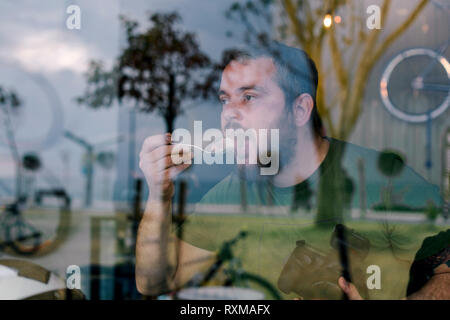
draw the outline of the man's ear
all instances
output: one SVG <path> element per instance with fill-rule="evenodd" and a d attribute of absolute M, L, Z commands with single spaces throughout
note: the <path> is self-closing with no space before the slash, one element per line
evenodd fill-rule
<path fill-rule="evenodd" d="M 294 121 L 297 127 L 300 127 L 305 125 L 309 120 L 311 116 L 312 110 L 314 106 L 314 103 L 312 98 L 310 94 L 306 93 L 305 93 L 303 94 L 302 94 L 296 98 L 293 104 L 293 111 Z"/>

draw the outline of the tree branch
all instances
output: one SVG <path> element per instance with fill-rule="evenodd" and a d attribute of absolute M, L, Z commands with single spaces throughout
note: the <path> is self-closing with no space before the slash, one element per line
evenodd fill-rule
<path fill-rule="evenodd" d="M 305 38 L 302 31 L 302 26 L 300 21 L 297 16 L 296 11 L 297 8 L 294 5 L 291 0 L 283 0 L 283 3 L 288 16 L 292 26 L 294 33 L 297 38 L 298 42 L 303 45 L 305 42 Z"/>
<path fill-rule="evenodd" d="M 319 79 L 317 90 L 316 99 L 316 106 L 317 110 L 324 121 L 329 131 L 329 136 L 335 136 L 335 128 L 330 115 L 329 109 L 327 106 L 326 98 L 324 93 L 325 91 L 325 80 L 323 77 L 322 67 L 321 60 L 321 56 L 318 56 L 316 59 L 318 75 Z"/>
<path fill-rule="evenodd" d="M 329 42 L 332 59 L 332 63 L 336 72 L 336 73 L 341 90 L 346 90 L 348 85 L 348 75 L 344 67 L 345 66 L 340 49 L 337 43 L 336 39 L 335 26 L 331 26 L 329 34 Z"/>
<path fill-rule="evenodd" d="M 396 39 L 411 25 L 428 2 L 428 0 L 421 0 L 419 4 L 415 8 L 402 24 L 386 38 L 386 40 L 380 45 L 372 56 L 372 60 L 378 60 L 381 56 Z"/>
<path fill-rule="evenodd" d="M 362 53 L 360 62 L 354 78 L 351 90 L 350 89 L 351 95 L 348 99 L 348 103 L 346 103 L 346 108 L 342 108 L 339 121 L 339 126 L 338 130 L 340 138 L 346 138 L 352 130 L 361 111 L 361 103 L 366 85 L 367 80 L 374 63 L 371 53 L 373 52 L 380 34 L 380 30 L 373 30 L 366 39 L 364 49 Z M 386 17 L 391 4 L 391 0 L 384 0 L 381 11 L 381 16 Z"/>
<path fill-rule="evenodd" d="M 428 0 L 421 0 L 415 8 L 411 13 L 399 27 L 389 35 L 383 43 L 376 49 L 374 54 L 369 56 L 371 57 L 366 60 L 364 65 L 360 65 L 364 70 L 365 74 L 361 74 L 361 76 L 355 79 L 355 86 L 357 87 L 354 91 L 356 92 L 354 96 L 353 103 L 351 103 L 351 107 L 354 109 L 348 120 L 348 130 L 346 130 L 345 134 L 348 135 L 356 122 L 361 108 L 360 104 L 361 104 L 362 96 L 364 89 L 364 87 L 357 83 L 367 81 L 369 75 L 375 64 L 381 56 L 399 36 L 405 32 L 407 28 L 411 25 L 428 2 Z"/>

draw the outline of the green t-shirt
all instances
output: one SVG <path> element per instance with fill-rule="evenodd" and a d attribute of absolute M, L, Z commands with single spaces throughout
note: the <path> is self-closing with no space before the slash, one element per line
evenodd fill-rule
<path fill-rule="evenodd" d="M 382 153 L 330 138 L 329 151 L 320 166 L 308 179 L 293 187 L 281 188 L 274 186 L 269 179 L 251 182 L 241 179 L 238 171 L 234 171 L 209 191 L 197 205 L 196 210 L 189 217 L 184 227 L 184 240 L 198 247 L 213 251 L 218 250 L 225 241 L 234 237 L 244 229 L 249 235 L 236 246 L 235 254 L 242 259 L 244 270 L 260 275 L 276 285 L 285 265 L 295 248 L 297 240 L 303 240 L 309 250 L 300 252 L 313 255 L 314 262 L 309 268 L 302 264 L 299 268 L 299 278 L 291 281 L 302 283 L 285 298 L 300 295 L 306 298 L 317 298 L 332 299 L 337 297 L 333 287 L 336 283 L 340 270 L 338 254 L 331 241 L 334 226 L 339 222 L 353 230 L 355 239 L 363 239 L 364 248 L 353 250 L 349 256 L 353 281 L 365 298 L 380 299 L 397 299 L 405 297 L 410 265 L 424 238 L 444 229 L 423 222 L 424 213 L 441 205 L 439 190 L 402 162 L 401 158 L 392 154 Z"/>

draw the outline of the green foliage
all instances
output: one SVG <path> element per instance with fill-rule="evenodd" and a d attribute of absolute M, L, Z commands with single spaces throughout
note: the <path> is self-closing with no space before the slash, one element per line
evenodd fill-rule
<path fill-rule="evenodd" d="M 391 177 L 399 175 L 402 171 L 405 165 L 404 157 L 396 151 L 390 150 L 385 150 L 380 153 L 378 160 L 378 170 L 386 176 Z"/>
<path fill-rule="evenodd" d="M 108 170 L 112 168 L 114 164 L 115 160 L 115 155 L 113 152 L 109 151 L 102 151 L 104 152 L 100 152 L 97 156 L 96 159 L 99 165 L 103 168 Z"/>
<path fill-rule="evenodd" d="M 432 201 L 428 201 L 427 204 L 427 208 L 426 206 L 425 213 L 427 218 L 430 222 L 434 222 L 438 216 L 440 212 L 440 208 L 435 205 Z"/>
<path fill-rule="evenodd" d="M 215 93 L 214 87 L 217 76 L 210 74 L 211 63 L 209 57 L 200 50 L 200 46 L 194 33 L 181 30 L 178 25 L 182 18 L 174 12 L 169 14 L 155 13 L 149 17 L 150 26 L 142 32 L 138 23 L 123 16 L 120 17 L 126 33 L 126 45 L 111 69 L 106 71 L 101 61 L 92 61 L 89 66 L 89 70 L 86 75 L 87 87 L 83 95 L 77 98 L 78 102 L 94 108 L 111 105 L 115 99 L 121 102 L 131 103 L 138 111 L 149 112 L 158 111 L 166 122 L 167 127 L 170 131 L 177 116 L 182 113 L 182 104 L 187 99 L 208 98 Z"/>
<path fill-rule="evenodd" d="M 117 69 L 110 71 L 105 70 L 102 61 L 90 61 L 88 70 L 86 74 L 87 86 L 83 95 L 75 99 L 80 104 L 85 104 L 93 108 L 110 107 L 117 95 Z"/>
<path fill-rule="evenodd" d="M 23 167 L 31 171 L 36 171 L 40 169 L 42 164 L 41 165 L 41 161 L 39 157 L 36 153 L 32 152 L 28 152 L 30 153 L 26 153 L 22 158 L 22 161 Z"/>

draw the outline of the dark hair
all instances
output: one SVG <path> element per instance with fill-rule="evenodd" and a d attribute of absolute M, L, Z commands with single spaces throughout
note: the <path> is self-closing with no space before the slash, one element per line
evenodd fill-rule
<path fill-rule="evenodd" d="M 277 72 L 276 77 L 278 84 L 285 94 L 286 104 L 292 105 L 296 98 L 303 93 L 308 93 L 312 98 L 314 105 L 311 115 L 311 123 L 315 134 L 322 135 L 323 123 L 317 110 L 316 99 L 316 94 L 318 83 L 318 73 L 315 64 L 305 51 L 285 45 L 276 41 L 272 41 L 259 48 L 249 47 L 229 50 L 224 57 L 224 66 L 233 61 L 245 62 L 246 60 L 267 57 L 272 59 L 276 67 Z M 288 108 L 288 112 L 292 111 Z"/>

